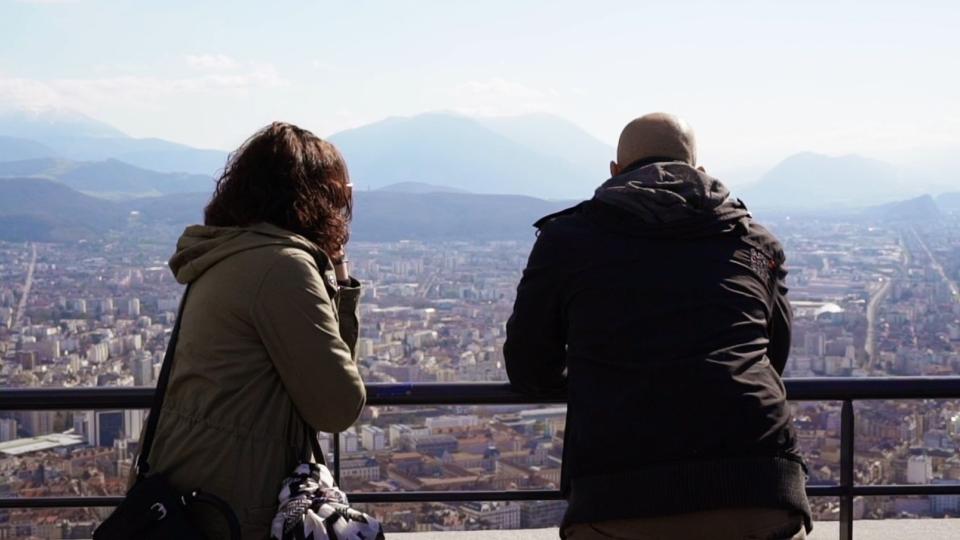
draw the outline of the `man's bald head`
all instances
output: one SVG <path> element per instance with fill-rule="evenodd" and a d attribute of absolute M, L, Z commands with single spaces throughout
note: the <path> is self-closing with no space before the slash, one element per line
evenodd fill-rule
<path fill-rule="evenodd" d="M 687 123 L 679 117 L 665 113 L 653 113 L 635 119 L 626 125 L 620 136 L 617 151 L 617 162 L 611 164 L 611 173 L 616 174 L 632 164 L 644 159 L 661 158 L 683 161 L 695 167 L 697 159 L 696 141 L 693 131 Z"/>

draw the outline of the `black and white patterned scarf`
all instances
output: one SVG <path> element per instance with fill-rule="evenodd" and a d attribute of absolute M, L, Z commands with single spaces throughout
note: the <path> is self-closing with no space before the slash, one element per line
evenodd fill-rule
<path fill-rule="evenodd" d="M 370 516 L 349 507 L 346 494 L 336 486 L 332 475 L 325 465 L 313 463 L 301 463 L 292 475 L 284 480 L 279 497 L 279 510 L 272 523 L 270 540 L 385 540 L 381 523 Z"/>

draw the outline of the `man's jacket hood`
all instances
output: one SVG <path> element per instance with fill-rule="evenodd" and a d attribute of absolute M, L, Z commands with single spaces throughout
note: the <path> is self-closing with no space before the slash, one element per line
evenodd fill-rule
<path fill-rule="evenodd" d="M 596 190 L 593 202 L 598 202 L 618 208 L 625 214 L 621 224 L 638 234 L 646 236 L 702 236 L 730 230 L 739 222 L 750 215 L 743 203 L 730 195 L 729 190 L 717 179 L 683 162 L 657 162 L 631 169 L 608 180 Z"/>
<path fill-rule="evenodd" d="M 245 227 L 218 227 L 195 225 L 187 227 L 178 241 L 176 252 L 169 261 L 169 265 L 179 283 L 186 284 L 193 282 L 209 269 L 232 255 L 248 250 L 273 245 L 280 245 L 302 249 L 318 260 L 318 264 L 322 270 L 326 265 L 326 257 L 317 245 L 303 237 L 271 224 L 260 223 Z"/>

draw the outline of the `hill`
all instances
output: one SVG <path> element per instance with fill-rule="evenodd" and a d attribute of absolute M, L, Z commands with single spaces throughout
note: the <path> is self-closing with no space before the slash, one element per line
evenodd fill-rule
<path fill-rule="evenodd" d="M 183 173 L 164 173 L 145 169 L 112 159 L 100 162 L 77 162 L 61 159 L 42 158 L 20 161 L 0 162 L 0 177 L 42 177 L 56 180 L 78 191 L 110 197 L 126 197 L 188 192 L 211 191 L 214 185 L 213 179 L 208 176 Z"/>
<path fill-rule="evenodd" d="M 475 193 L 496 194 L 519 194 L 549 198 L 576 198 L 588 196 L 603 177 L 604 164 L 590 171 L 559 158 L 525 146 L 486 127 L 474 119 L 446 113 L 429 113 L 407 118 L 393 118 L 330 136 L 346 157 L 354 182 L 360 190 L 375 189 L 402 182 L 416 182 L 447 186 Z"/>
<path fill-rule="evenodd" d="M 48 148 L 55 153 L 42 155 L 31 154 L 21 155 L 17 153 L 18 148 L 0 138 L 0 161 L 17 160 L 56 156 L 79 161 L 101 161 L 111 159 L 121 160 L 140 167 L 162 172 L 184 172 L 211 175 L 223 167 L 228 153 L 218 150 L 199 149 L 155 138 L 133 138 L 107 124 L 72 111 L 51 109 L 42 111 L 8 110 L 0 112 L 0 136 L 29 140 Z"/>
<path fill-rule="evenodd" d="M 405 239 L 456 240 L 532 239 L 534 232 L 532 224 L 541 217 L 569 206 L 569 201 L 558 202 L 517 195 L 496 195 L 453 193 L 401 193 L 377 191 L 355 193 L 354 216 L 351 238 L 358 241 L 392 241 Z"/>
<path fill-rule="evenodd" d="M 47 146 L 32 140 L 16 137 L 0 136 L 0 162 L 44 158 L 57 157 L 57 152 Z"/>
<path fill-rule="evenodd" d="M 514 195 L 485 195 L 446 192 L 410 193 L 383 191 L 355 192 L 354 218 L 351 235 L 354 241 L 390 241 L 406 239 L 441 240 L 488 240 L 533 239 L 532 223 L 542 216 L 568 206 L 570 202 L 559 202 Z M 0 178 L 0 239 L 58 241 L 92 237 L 106 231 L 123 229 L 134 211 L 139 214 L 137 221 L 144 224 L 156 224 L 178 228 L 202 221 L 202 212 L 210 197 L 209 193 L 181 193 L 119 201 L 110 201 L 80 193 L 65 185 L 44 178 Z"/>
<path fill-rule="evenodd" d="M 956 213 L 960 212 L 960 192 L 949 192 L 940 194 L 936 199 L 936 202 L 941 211 L 951 213 Z"/>
<path fill-rule="evenodd" d="M 922 196 L 906 200 L 889 203 L 864 210 L 864 214 L 869 217 L 880 219 L 886 222 L 895 221 L 907 221 L 913 223 L 939 221 L 943 216 L 937 203 L 931 195 L 923 195 Z"/>
<path fill-rule="evenodd" d="M 551 156 L 570 163 L 587 171 L 596 171 L 598 183 L 607 169 L 607 164 L 616 157 L 616 149 L 597 139 L 572 122 L 557 116 L 546 114 L 529 114 L 517 116 L 480 118 L 476 120 L 489 129 L 505 137 L 542 154 Z"/>
<path fill-rule="evenodd" d="M 178 193 L 155 197 L 146 197 L 117 202 L 124 209 L 125 213 L 136 212 L 140 214 L 140 219 L 147 223 L 156 223 L 177 226 L 183 226 L 203 222 L 203 211 L 211 196 L 210 192 L 195 192 L 193 193 Z"/>
<path fill-rule="evenodd" d="M 32 240 L 51 241 L 73 240 L 93 236 L 123 225 L 126 213 L 114 203 L 80 193 L 66 186 L 49 180 L 36 178 L 0 178 L 0 239 L 12 241 Z"/>
<path fill-rule="evenodd" d="M 436 240 L 496 240 L 533 238 L 532 223 L 544 215 L 566 207 L 570 203 L 556 202 L 515 195 L 484 195 L 445 192 L 411 193 L 383 191 L 355 192 L 354 217 L 351 227 L 351 241 L 393 241 L 407 239 Z M 208 193 L 185 193 L 152 198 L 144 198 L 118 203 L 126 212 L 137 211 L 144 222 L 181 226 L 202 222 L 202 212 L 209 199 Z"/>
<path fill-rule="evenodd" d="M 95 139 L 89 138 L 64 138 L 47 142 L 64 157 L 75 160 L 88 161 L 119 160 L 143 168 L 166 173 L 180 172 L 203 175 L 208 177 L 213 176 L 222 169 L 226 161 L 227 153 L 223 151 L 199 149 L 159 139 L 147 138 L 143 139 L 123 138 Z"/>
<path fill-rule="evenodd" d="M 922 194 L 923 190 L 904 181 L 901 173 L 896 167 L 887 163 L 854 155 L 833 157 L 812 153 L 802 153 L 788 157 L 768 172 L 757 182 L 738 189 L 738 195 L 750 207 L 773 208 L 818 208 L 841 207 L 855 208 L 883 204 Z"/>

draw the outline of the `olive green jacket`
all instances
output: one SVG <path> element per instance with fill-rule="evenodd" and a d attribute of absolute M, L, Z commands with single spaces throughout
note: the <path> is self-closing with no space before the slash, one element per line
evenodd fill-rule
<path fill-rule="evenodd" d="M 281 483 L 302 458 L 305 438 L 302 418 L 318 431 L 337 432 L 349 427 L 358 417 L 365 402 L 365 392 L 354 354 L 358 331 L 359 284 L 354 281 L 350 287 L 338 287 L 330 260 L 316 245 L 302 237 L 267 223 L 243 228 L 187 227 L 169 264 L 179 283 L 191 284 L 185 306 L 173 370 L 150 457 L 151 472 L 164 474 L 177 490 L 187 491 L 198 488 L 227 500 L 242 524 L 244 540 L 267 539 Z M 218 518 L 208 511 L 196 511 L 196 517 L 212 538 L 228 538 Z"/>

